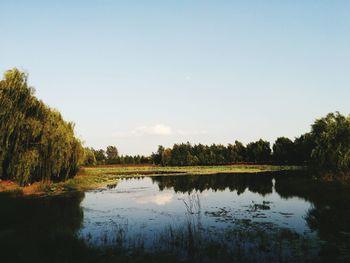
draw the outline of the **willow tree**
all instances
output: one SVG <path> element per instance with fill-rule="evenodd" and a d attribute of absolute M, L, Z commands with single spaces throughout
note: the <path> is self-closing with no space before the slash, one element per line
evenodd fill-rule
<path fill-rule="evenodd" d="M 4 79 L 0 81 L 0 178 L 17 181 L 22 185 L 35 181 L 46 180 L 64 180 L 75 175 L 77 171 L 83 156 L 83 148 L 80 141 L 74 136 L 74 124 L 69 122 L 64 121 L 60 113 L 45 105 L 42 101 L 37 99 L 34 95 L 34 89 L 29 86 L 27 82 L 27 74 L 16 69 L 8 70 L 4 75 Z"/>
<path fill-rule="evenodd" d="M 344 173 L 350 173 L 350 116 L 343 116 L 338 112 L 333 113 L 329 113 L 326 117 L 318 119 L 315 122 L 312 126 L 311 136 L 314 143 L 314 147 L 311 154 L 312 161 L 315 166 L 323 170 L 329 170 Z"/>

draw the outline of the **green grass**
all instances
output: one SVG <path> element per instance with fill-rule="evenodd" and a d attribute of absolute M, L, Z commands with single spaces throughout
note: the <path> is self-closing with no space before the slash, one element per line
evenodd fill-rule
<path fill-rule="evenodd" d="M 233 165 L 211 166 L 194 166 L 174 167 L 166 166 L 168 167 L 156 166 L 117 166 L 103 166 L 85 167 L 84 169 L 87 174 L 94 175 L 100 175 L 104 176 L 109 175 L 114 175 L 120 178 L 134 176 L 146 175 L 150 176 L 169 175 L 167 176 L 176 175 L 205 175 L 227 173 L 253 173 L 273 171 L 295 170 L 301 168 L 297 166 L 285 166 L 263 165 Z"/>
<path fill-rule="evenodd" d="M 110 184 L 115 184 L 118 180 L 116 176 L 107 174 L 103 175 L 100 174 L 86 173 L 84 169 L 81 169 L 77 176 L 64 182 L 52 183 L 54 182 L 37 182 L 32 184 L 28 186 L 22 187 L 15 183 L 11 182 L 10 186 L 0 184 L 0 192 L 12 194 L 15 196 L 23 196 L 21 195 L 30 196 L 49 196 L 63 194 L 70 192 L 82 192 L 95 189 L 107 187 Z"/>

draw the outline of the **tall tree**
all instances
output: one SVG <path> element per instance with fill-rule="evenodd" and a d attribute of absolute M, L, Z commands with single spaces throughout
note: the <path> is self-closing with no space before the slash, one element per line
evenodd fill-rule
<path fill-rule="evenodd" d="M 104 150 L 102 149 L 96 150 L 92 149 L 94 153 L 96 160 L 97 164 L 104 164 L 106 161 L 106 154 Z"/>
<path fill-rule="evenodd" d="M 96 165 L 97 163 L 94 152 L 93 148 L 85 148 L 84 151 L 84 160 L 83 164 L 86 165 Z"/>
<path fill-rule="evenodd" d="M 294 140 L 295 152 L 296 152 L 295 159 L 297 164 L 306 165 L 310 164 L 311 160 L 311 154 L 315 146 L 315 143 L 312 137 L 311 133 L 306 133 L 298 137 Z"/>
<path fill-rule="evenodd" d="M 249 162 L 262 163 L 269 162 L 271 159 L 271 152 L 270 143 L 261 139 L 258 141 L 249 143 L 246 148 L 247 156 L 247 158 Z"/>
<path fill-rule="evenodd" d="M 246 160 L 246 149 L 244 145 L 240 142 L 236 140 L 234 145 L 230 144 L 229 144 L 227 148 L 228 154 L 228 162 L 231 163 L 238 163 L 245 162 Z"/>
<path fill-rule="evenodd" d="M 106 150 L 107 160 L 108 163 L 110 164 L 114 164 L 118 162 L 119 153 L 118 152 L 117 148 L 114 146 L 108 146 Z"/>
<path fill-rule="evenodd" d="M 75 136 L 73 123 L 65 122 L 59 112 L 50 108 L 34 96 L 34 89 L 28 86 L 27 81 L 27 75 L 17 69 L 8 70 L 4 75 L 4 79 L 0 81 L 0 178 L 14 180 L 18 181 L 22 185 L 35 181 L 44 180 L 64 180 L 75 175 L 82 161 L 84 152 L 81 143 Z"/>
<path fill-rule="evenodd" d="M 322 169 L 331 170 L 339 172 L 350 172 L 350 116 L 346 117 L 337 112 L 335 113 L 329 113 L 326 117 L 318 119 L 315 122 L 312 126 L 311 135 L 314 142 L 314 147 L 311 154 L 311 158 L 314 165 L 315 166 Z"/>
<path fill-rule="evenodd" d="M 296 163 L 296 154 L 294 142 L 289 139 L 289 138 L 284 137 L 281 137 L 277 138 L 273 146 L 273 160 L 278 163 L 281 164 Z"/>

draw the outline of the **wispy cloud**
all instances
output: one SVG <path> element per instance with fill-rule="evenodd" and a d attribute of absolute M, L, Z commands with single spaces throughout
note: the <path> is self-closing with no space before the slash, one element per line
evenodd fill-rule
<path fill-rule="evenodd" d="M 132 134 L 139 135 L 172 135 L 173 133 L 173 131 L 171 127 L 163 124 L 155 124 L 157 125 L 149 126 L 142 126 L 138 127 L 132 131 Z"/>
<path fill-rule="evenodd" d="M 206 131 L 195 131 L 178 129 L 174 129 L 170 126 L 163 124 L 154 124 L 156 125 L 148 126 L 140 126 L 130 131 L 125 131 L 117 132 L 113 134 L 113 137 L 137 137 L 150 135 L 148 136 L 161 136 L 182 135 L 193 135 L 206 134 Z"/>

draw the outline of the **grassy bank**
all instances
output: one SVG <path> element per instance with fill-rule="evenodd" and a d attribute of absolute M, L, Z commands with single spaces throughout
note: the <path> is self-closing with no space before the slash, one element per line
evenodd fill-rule
<path fill-rule="evenodd" d="M 0 193 L 9 193 L 20 196 L 22 195 L 27 196 L 47 196 L 63 194 L 68 192 L 79 191 L 81 192 L 94 189 L 103 188 L 110 184 L 115 184 L 117 180 L 116 176 L 111 175 L 107 175 L 93 174 L 86 172 L 85 169 L 81 169 L 75 177 L 64 182 L 52 183 L 54 182 L 37 182 L 27 186 L 21 187 L 17 183 L 9 181 L 0 181 Z"/>
<path fill-rule="evenodd" d="M 120 178 L 131 176 L 144 175 L 156 176 L 159 175 L 202 175 L 228 173 L 253 173 L 273 171 L 291 170 L 300 169 L 300 167 L 292 166 L 285 166 L 263 165 L 232 165 L 210 166 L 190 166 L 174 167 L 168 166 L 166 167 L 150 165 L 141 165 L 139 166 L 135 165 L 131 166 L 117 165 L 103 165 L 105 166 L 84 167 L 86 173 L 92 175 L 114 175 Z"/>
<path fill-rule="evenodd" d="M 149 165 L 134 165 L 130 166 L 118 165 L 106 165 L 102 166 L 85 167 L 80 170 L 77 176 L 64 182 L 55 183 L 49 182 L 39 182 L 23 187 L 11 181 L 0 181 L 0 192 L 9 192 L 20 195 L 31 196 L 29 195 L 45 196 L 61 194 L 74 191 L 84 191 L 101 188 L 105 188 L 109 185 L 117 183 L 118 179 L 122 178 L 140 176 L 146 175 L 151 176 L 196 175 L 224 174 L 231 173 L 253 173 L 273 171 L 280 171 L 301 169 L 300 167 L 292 166 L 255 165 L 234 165 L 212 166 L 198 166 L 176 167 L 165 167 Z"/>

